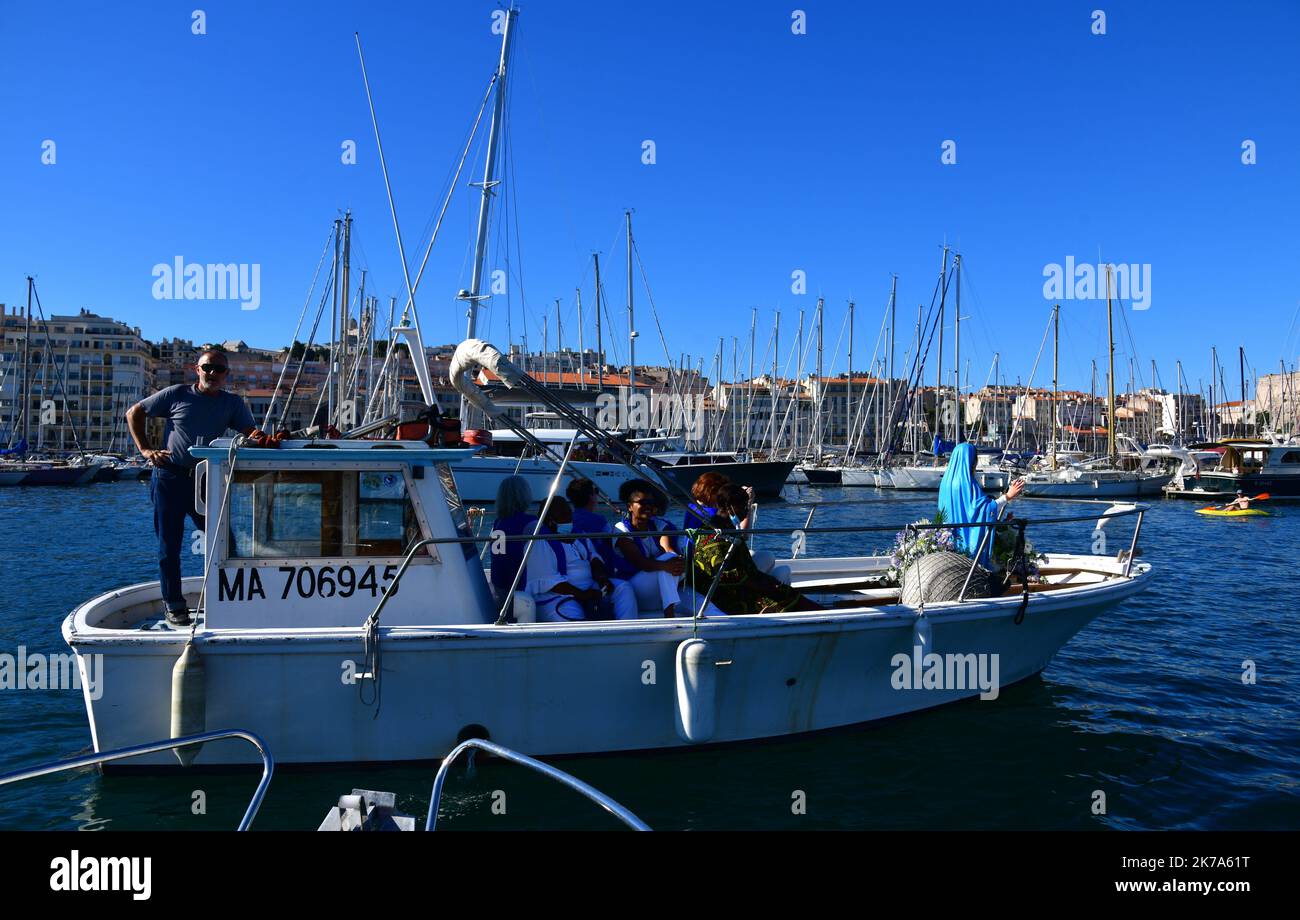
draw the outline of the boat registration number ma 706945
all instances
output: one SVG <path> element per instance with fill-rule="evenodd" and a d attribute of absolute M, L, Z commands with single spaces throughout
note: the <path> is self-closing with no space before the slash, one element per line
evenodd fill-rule
<path fill-rule="evenodd" d="M 349 565 L 331 566 L 280 566 L 277 571 L 282 574 L 283 582 L 280 586 L 280 600 L 288 599 L 292 591 L 300 598 L 330 598 L 335 596 L 347 598 L 359 593 L 368 593 L 372 599 L 388 592 L 399 565 L 391 564 L 382 567 L 382 576 L 379 567 L 372 565 L 361 568 Z M 266 600 L 267 592 L 260 568 L 220 568 L 218 591 L 220 601 Z M 397 594 L 396 585 L 392 585 L 391 594 Z"/>

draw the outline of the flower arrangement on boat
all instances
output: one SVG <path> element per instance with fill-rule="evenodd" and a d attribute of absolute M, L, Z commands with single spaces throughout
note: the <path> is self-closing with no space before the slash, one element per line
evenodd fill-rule
<path fill-rule="evenodd" d="M 935 553 L 957 551 L 955 535 L 952 528 L 924 529 L 910 529 L 918 525 L 942 525 L 947 521 L 941 510 L 931 519 L 920 519 L 897 533 L 890 554 L 890 565 L 881 580 L 885 585 L 900 586 L 906 569 L 922 557 Z M 995 528 L 991 553 L 995 572 L 1007 572 L 1016 556 L 1016 529 L 1003 523 Z M 1046 554 L 1038 553 L 1027 537 L 1024 542 L 1026 573 L 1031 580 L 1039 580 L 1039 563 L 1046 560 Z"/>
<path fill-rule="evenodd" d="M 943 512 L 938 512 L 933 519 L 920 519 L 897 533 L 890 555 L 890 565 L 882 578 L 882 583 L 894 586 L 901 585 L 904 571 L 918 559 L 934 553 L 955 551 L 955 536 L 953 530 L 948 528 L 912 530 L 913 525 L 940 525 L 945 522 Z"/>

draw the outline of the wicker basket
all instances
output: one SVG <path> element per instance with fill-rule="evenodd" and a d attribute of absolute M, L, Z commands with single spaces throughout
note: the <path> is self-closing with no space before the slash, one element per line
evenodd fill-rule
<path fill-rule="evenodd" d="M 925 603 L 933 603 L 957 600 L 961 595 L 968 573 L 972 573 L 965 594 L 966 598 L 990 597 L 996 593 L 994 578 L 988 571 L 963 554 L 947 551 L 926 554 L 909 565 L 902 575 L 901 603 L 915 607 Z"/>

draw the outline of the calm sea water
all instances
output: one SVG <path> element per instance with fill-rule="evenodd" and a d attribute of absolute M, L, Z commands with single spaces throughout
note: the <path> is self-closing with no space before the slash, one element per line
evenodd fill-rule
<path fill-rule="evenodd" d="M 1300 827 L 1300 568 L 1300 506 L 1274 506 L 1271 518 L 1211 519 L 1195 515 L 1191 503 L 1155 501 L 1140 538 L 1144 558 L 1158 567 L 1154 587 L 1097 620 L 1071 641 L 1040 677 L 1006 689 L 995 702 L 967 702 L 862 728 L 788 741 L 640 756 L 575 757 L 558 764 L 613 796 L 657 829 L 885 829 L 900 828 L 1231 829 Z M 66 652 L 58 628 L 78 602 L 116 586 L 157 577 L 147 485 L 118 482 L 77 489 L 0 489 L 0 654 Z M 257 780 L 249 774 L 102 777 L 90 770 L 0 789 L 0 829 L 228 829 L 235 825 Z M 507 764 L 489 762 L 455 770 L 443 801 L 445 829 L 610 828 L 616 823 L 570 791 Z M 261 829 L 314 829 L 337 797 L 356 787 L 394 791 L 407 813 L 424 815 L 433 778 L 433 767 L 278 772 L 256 825 Z M 73 690 L 0 690 L 0 772 L 89 751 L 90 740 L 81 693 Z M 760 526 L 799 526 L 811 502 L 822 502 L 813 525 L 903 524 L 932 514 L 934 496 L 793 487 L 787 503 L 763 506 Z M 887 534 L 809 536 L 809 553 L 858 553 L 886 548 Z M 1039 548 L 1086 552 L 1092 525 L 1072 524 L 1029 532 Z M 1025 502 L 1016 509 L 1029 516 L 1059 516 L 1068 506 Z M 1110 523 L 1112 550 L 1127 543 L 1132 517 Z M 1093 815 L 1094 790 L 1106 793 L 1106 815 Z M 495 790 L 505 791 L 505 815 L 494 814 Z M 1256 683 L 1241 680 L 1246 660 L 1254 662 Z M 206 796 L 206 814 L 193 814 L 198 790 Z M 806 798 L 806 814 L 792 813 L 798 791 Z M 188 558 L 185 574 L 199 574 L 199 559 Z"/>

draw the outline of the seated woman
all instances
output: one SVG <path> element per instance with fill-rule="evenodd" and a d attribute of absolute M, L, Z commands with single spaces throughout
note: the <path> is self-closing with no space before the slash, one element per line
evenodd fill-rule
<path fill-rule="evenodd" d="M 628 583 L 610 578 L 602 559 L 591 541 L 566 535 L 573 533 L 573 516 L 569 503 L 563 498 L 556 497 L 552 501 L 540 532 L 556 534 L 555 539 L 539 541 L 528 554 L 526 576 L 528 589 L 536 601 L 538 622 L 602 619 L 636 619 L 638 614 L 635 594 Z"/>
<path fill-rule="evenodd" d="M 521 476 L 515 475 L 504 478 L 499 485 L 496 497 L 495 509 L 496 517 L 492 526 L 493 531 L 502 531 L 508 536 L 518 536 L 532 533 L 538 518 L 529 511 L 532 501 L 531 490 L 526 479 Z M 526 543 L 522 541 L 504 542 L 504 553 L 490 553 L 490 580 L 499 603 L 505 599 L 505 595 L 510 591 L 521 566 Z"/>
<path fill-rule="evenodd" d="M 725 613 L 735 615 L 819 610 L 823 607 L 757 567 L 743 538 L 739 535 L 740 525 L 749 512 L 750 495 L 743 487 L 727 483 L 717 494 L 717 513 L 710 523 L 720 531 L 704 533 L 696 539 L 690 554 L 695 591 L 706 596 L 716 577 L 717 585 L 711 601 Z"/>
<path fill-rule="evenodd" d="M 663 610 L 666 617 L 673 617 L 682 598 L 676 584 L 685 570 L 685 563 L 677 554 L 663 545 L 664 538 L 658 535 L 662 527 L 655 513 L 665 504 L 659 492 L 650 482 L 643 480 L 630 480 L 621 485 L 618 498 L 627 506 L 627 517 L 615 524 L 614 530 L 625 535 L 614 542 L 620 559 L 615 575 L 627 580 L 635 591 L 639 607 Z"/>
<path fill-rule="evenodd" d="M 974 479 L 977 457 L 974 446 L 965 441 L 954 448 L 940 485 L 938 507 L 946 523 L 989 523 L 998 521 L 1004 504 L 1019 497 L 1026 485 L 1023 479 L 1013 480 L 1006 493 L 995 500 L 988 497 Z M 991 571 L 994 534 L 990 533 L 981 541 L 985 531 L 993 528 L 968 527 L 954 529 L 954 542 L 961 552 L 973 557 L 983 541 L 983 548 L 977 560 L 978 564 Z"/>
<path fill-rule="evenodd" d="M 693 501 L 688 505 L 684 516 L 683 529 L 694 529 L 706 526 L 711 526 L 710 522 L 717 513 L 717 497 L 721 489 L 731 483 L 728 477 L 716 472 L 706 472 L 697 478 L 691 489 Z M 741 529 L 748 529 L 750 525 L 750 517 L 747 513 L 741 520 Z M 745 485 L 752 509 L 754 494 L 751 487 Z"/>
<path fill-rule="evenodd" d="M 705 472 L 697 478 L 691 488 L 692 501 L 687 507 L 683 522 L 683 529 L 696 529 L 707 525 L 717 513 L 716 503 L 718 490 L 731 482 L 725 475 L 715 472 Z"/>
<path fill-rule="evenodd" d="M 573 509 L 573 529 L 575 533 L 611 533 L 611 523 L 597 511 L 597 487 L 592 480 L 585 478 L 575 478 L 566 489 L 566 494 Z M 592 541 L 609 571 L 615 571 L 617 556 L 612 538 Z"/>

